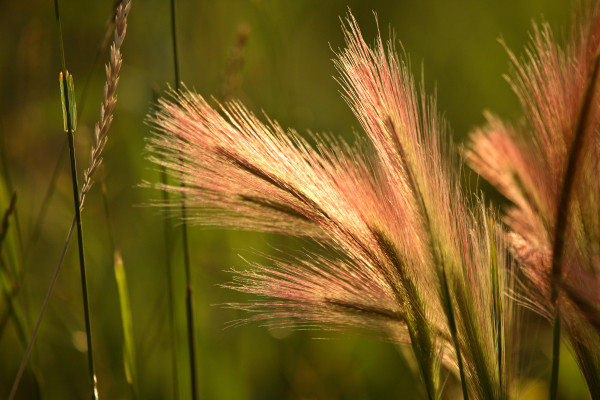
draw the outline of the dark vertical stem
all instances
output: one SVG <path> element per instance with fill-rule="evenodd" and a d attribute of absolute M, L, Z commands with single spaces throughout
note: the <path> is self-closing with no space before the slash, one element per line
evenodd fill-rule
<path fill-rule="evenodd" d="M 442 272 L 442 281 L 443 299 L 446 304 L 446 313 L 457 358 L 461 384 L 464 400 L 469 400 L 466 379 L 460 346 L 457 329 L 451 297 L 448 285 L 446 270 L 444 265 L 441 266 Z"/>
<path fill-rule="evenodd" d="M 600 47 L 596 52 L 592 69 L 590 73 L 582 102 L 576 122 L 574 137 L 569 153 L 559 201 L 557 206 L 552 259 L 551 282 L 551 300 L 555 308 L 552 368 L 550 387 L 550 399 L 555 400 L 557 395 L 558 376 L 560 356 L 560 305 L 558 299 L 559 291 L 562 278 L 562 262 L 569 211 L 570 201 L 573 186 L 575 181 L 578 164 L 583 150 L 590 111 L 592 107 L 600 60 L 599 55 Z"/>
<path fill-rule="evenodd" d="M 493 301 L 492 308 L 494 316 L 494 323 L 496 330 L 497 362 L 498 368 L 498 381 L 500 385 L 502 395 L 501 398 L 507 398 L 508 394 L 508 379 L 503 378 L 505 374 L 504 359 L 504 344 L 505 338 L 504 333 L 502 295 L 500 289 L 500 278 L 495 241 L 494 224 L 493 217 L 490 216 L 489 234 L 490 248 L 490 260 L 492 268 L 492 297 Z"/>
<path fill-rule="evenodd" d="M 166 253 L 166 265 L 167 285 L 168 303 L 169 323 L 171 340 L 172 356 L 172 369 L 173 373 L 172 377 L 173 383 L 173 390 L 174 400 L 179 400 L 179 384 L 177 360 L 177 345 L 175 331 L 175 319 L 173 295 L 172 259 L 171 226 L 168 219 L 165 218 L 164 223 L 164 230 Z M 165 186 L 167 183 L 167 174 L 164 165 L 161 170 L 161 181 Z M 166 205 L 169 201 L 169 195 L 167 191 L 163 189 L 163 198 Z"/>
<path fill-rule="evenodd" d="M 83 302 L 83 307 L 86 330 L 88 352 L 88 365 L 90 384 L 90 388 L 92 399 L 97 399 L 97 386 L 94 368 L 91 329 L 86 271 L 85 264 L 84 248 L 82 228 L 79 191 L 78 188 L 73 128 L 71 124 L 72 120 L 70 113 L 70 101 L 67 80 L 67 75 L 62 34 L 62 29 L 59 12 L 58 0 L 54 0 L 56 18 L 59 36 L 59 44 L 62 68 L 63 92 L 65 101 L 67 133 L 68 137 L 74 204 L 77 232 L 80 270 Z"/>
<path fill-rule="evenodd" d="M 186 284 L 186 310 L 190 367 L 192 398 L 198 400 L 197 364 L 196 359 L 195 322 L 194 317 L 193 292 L 191 281 L 191 275 L 187 228 L 187 214 L 185 201 L 186 197 L 184 192 L 181 193 L 181 208 L 182 230 L 183 250 Z M 175 89 L 178 91 L 180 87 L 180 82 L 176 26 L 176 11 L 175 0 L 170 0 L 171 10 L 171 21 L 173 48 L 174 71 L 175 77 Z M 185 183 L 181 181 L 181 186 L 185 188 Z"/>
<path fill-rule="evenodd" d="M 190 357 L 191 382 L 192 396 L 194 400 L 198 400 L 198 387 L 195 355 L 196 354 L 195 331 L 193 297 L 193 293 L 191 285 L 188 283 L 186 290 L 186 306 L 188 325 L 188 334 Z M 185 279 L 189 281 L 190 277 L 188 272 Z"/>
<path fill-rule="evenodd" d="M 69 141 L 69 151 L 71 163 L 71 171 L 73 188 L 74 204 L 76 219 L 79 259 L 84 313 L 86 330 L 88 353 L 88 366 L 90 378 L 91 390 L 93 399 L 97 399 L 97 395 L 96 378 L 94 370 L 91 330 L 91 323 L 89 307 L 89 301 L 85 263 L 83 238 L 77 179 L 73 133 L 70 129 L 68 133 Z"/>
<path fill-rule="evenodd" d="M 179 67 L 178 56 L 177 36 L 176 31 L 176 9 L 175 0 L 170 0 L 171 12 L 172 43 L 173 51 L 174 72 L 175 80 L 175 89 L 179 91 L 180 83 Z"/>

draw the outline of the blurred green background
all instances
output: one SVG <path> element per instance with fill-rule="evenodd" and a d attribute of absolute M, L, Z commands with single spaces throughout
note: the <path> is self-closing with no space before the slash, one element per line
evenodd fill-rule
<path fill-rule="evenodd" d="M 177 0 L 181 80 L 202 94 L 239 98 L 251 109 L 299 131 L 331 132 L 348 138 L 361 128 L 340 96 L 332 59 L 343 42 L 340 19 L 350 7 L 369 43 L 377 33 L 374 11 L 385 38 L 391 26 L 412 60 L 413 70 L 419 76 L 423 64 L 427 91 L 437 90 L 438 106 L 450 122 L 457 142 L 463 143 L 471 129 L 483 122 L 483 110 L 489 109 L 510 120 L 519 116 L 518 102 L 501 76 L 508 71 L 508 56 L 497 40 L 501 36 L 510 48 L 520 55 L 533 19 L 546 18 L 561 38 L 566 31 L 573 2 L 558 0 L 359 1 Z M 200 394 L 203 399 L 352 399 L 423 398 L 419 380 L 395 346 L 359 334 L 274 330 L 253 325 L 224 329 L 228 322 L 245 316 L 238 312 L 217 306 L 222 302 L 245 301 L 248 297 L 217 286 L 232 279 L 227 269 L 246 267 L 238 253 L 253 259 L 253 251 L 269 253 L 272 246 L 291 250 L 301 248 L 301 242 L 275 236 L 190 227 L 190 240 L 196 310 Z M 130 293 L 138 375 L 136 384 L 140 399 L 165 399 L 174 396 L 167 305 L 164 216 L 146 203 L 162 194 L 138 186 L 144 180 L 156 182 L 159 175 L 145 158 L 144 143 L 150 131 L 143 121 L 152 104 L 152 85 L 165 89 L 174 80 L 168 0 L 133 0 L 123 51 L 124 58 L 115 113 L 104 158 L 104 174 L 116 245 L 123 257 Z M 0 6 L 0 134 L 2 145 L 2 213 L 8 205 L 6 193 L 17 191 L 17 224 L 13 218 L 10 232 L 21 237 L 17 302 L 23 311 L 26 328 L 31 331 L 69 227 L 73 211 L 70 175 L 66 159 L 61 168 L 38 239 L 33 243 L 30 238 L 65 137 L 62 127 L 58 79 L 60 64 L 52 0 L 33 0 L 25 2 L 3 1 Z M 31 358 L 46 399 L 86 398 L 87 367 L 76 242 L 72 241 Z M 83 219 L 96 365 L 101 399 L 130 398 L 122 361 L 122 331 L 112 253 L 100 188 L 97 183 L 87 199 Z M 91 77 L 76 135 L 80 175 L 87 164 L 93 126 L 98 117 L 107 51 L 92 69 L 114 1 L 62 1 L 61 8 L 67 67 L 73 75 L 78 100 L 90 72 Z M 522 398 L 546 398 L 551 333 L 536 318 L 528 317 L 523 324 Z M 189 398 L 184 301 L 185 293 L 179 227 L 173 228 L 177 333 L 178 385 L 181 398 Z M 7 397 L 25 348 L 11 319 L 0 332 L 0 397 Z M 561 373 L 561 392 L 567 399 L 588 398 L 572 360 L 565 358 Z M 31 373 L 27 371 L 17 398 L 32 398 L 34 389 Z M 8 301 L 2 296 L 0 316 L 7 315 Z"/>

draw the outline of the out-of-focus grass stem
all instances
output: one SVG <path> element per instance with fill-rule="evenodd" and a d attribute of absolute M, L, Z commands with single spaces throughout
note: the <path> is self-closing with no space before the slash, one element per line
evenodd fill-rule
<path fill-rule="evenodd" d="M 168 306 L 169 321 L 172 359 L 172 370 L 173 390 L 174 400 L 179 400 L 179 385 L 177 355 L 176 351 L 177 347 L 175 325 L 175 319 L 173 295 L 172 258 L 172 245 L 171 230 L 172 228 L 169 219 L 165 218 L 164 221 L 164 231 L 166 254 L 166 266 L 167 284 Z M 165 168 L 162 166 L 160 175 L 162 183 L 166 185 L 167 183 L 167 174 Z M 169 195 L 167 191 L 163 191 L 163 197 L 166 205 L 169 201 Z"/>
<path fill-rule="evenodd" d="M 193 294 L 193 290 L 191 282 L 191 273 L 188 241 L 187 228 L 187 213 L 185 199 L 185 194 L 182 190 L 181 199 L 182 240 L 183 242 L 183 253 L 186 283 L 186 307 L 189 355 L 190 365 L 192 399 L 198 399 L 198 391 L 196 351 L 195 328 Z M 175 82 L 175 89 L 179 92 L 180 84 L 180 80 L 178 56 L 176 15 L 176 7 L 175 0 L 170 0 L 171 12 L 171 20 L 173 51 L 173 55 Z M 186 186 L 182 181 L 180 186 Z"/>
<path fill-rule="evenodd" d="M 179 378 L 177 356 L 177 344 L 174 299 L 173 292 L 173 280 L 172 257 L 173 244 L 172 231 L 172 226 L 169 218 L 163 218 L 163 224 L 165 247 L 165 257 L 167 293 L 167 310 L 169 322 L 169 330 L 171 350 L 172 375 L 173 395 L 174 400 L 179 400 Z M 168 185 L 168 178 L 166 168 L 161 165 L 160 174 L 160 178 L 163 185 Z M 153 85 L 153 98 L 154 104 L 158 104 L 159 93 L 159 89 L 157 85 Z M 162 190 L 164 204 L 169 204 L 170 200 L 169 192 Z"/>

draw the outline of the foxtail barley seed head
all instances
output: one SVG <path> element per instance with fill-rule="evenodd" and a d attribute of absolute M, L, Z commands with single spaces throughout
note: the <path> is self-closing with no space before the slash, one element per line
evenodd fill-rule
<path fill-rule="evenodd" d="M 260 296 L 260 302 L 228 305 L 252 312 L 251 320 L 306 327 L 357 327 L 369 329 L 390 340 L 411 343 L 430 397 L 437 397 L 440 360 L 453 371 L 458 371 L 457 353 L 461 353 L 469 390 L 478 398 L 501 398 L 506 394 L 508 381 L 507 352 L 501 339 L 512 322 L 512 303 L 506 293 L 511 287 L 510 263 L 505 257 L 502 227 L 490 225 L 490 213 L 478 198 L 464 195 L 460 186 L 460 171 L 445 121 L 438 114 L 434 100 L 415 85 L 405 57 L 398 57 L 392 40 L 385 46 L 379 37 L 372 49 L 366 44 L 352 15 L 345 20 L 346 49 L 340 50 L 336 63 L 345 97 L 368 136 L 370 144 L 359 139 L 354 147 L 327 135 L 316 135 L 314 148 L 293 130 L 285 130 L 272 120 L 262 121 L 236 101 L 212 107 L 204 98 L 189 91 L 171 92 L 169 98 L 161 99 L 156 113 L 149 120 L 156 134 L 149 140 L 150 160 L 167 168 L 183 185 L 157 185 L 161 189 L 185 194 L 191 221 L 204 225 L 241 228 L 311 238 L 329 251 L 319 254 L 309 253 L 293 258 L 272 257 L 266 266 L 252 264 L 249 270 L 235 273 L 235 280 L 228 287 Z"/>
<path fill-rule="evenodd" d="M 523 121 L 513 125 L 503 122 L 497 117 L 488 115 L 488 124 L 474 133 L 467 156 L 472 167 L 512 202 L 505 219 L 510 231 L 507 238 L 514 255 L 522 265 L 525 292 L 523 300 L 528 306 L 551 320 L 557 311 L 567 331 L 579 362 L 594 395 L 600 395 L 597 379 L 600 373 L 600 308 L 600 208 L 600 182 L 598 178 L 600 154 L 600 100 L 597 82 L 600 39 L 600 5 L 584 7 L 584 16 L 573 26 L 568 43 L 564 46 L 558 45 L 548 25 L 534 26 L 531 45 L 522 60 L 509 52 L 514 67 L 509 81 L 520 101 L 524 116 Z"/>

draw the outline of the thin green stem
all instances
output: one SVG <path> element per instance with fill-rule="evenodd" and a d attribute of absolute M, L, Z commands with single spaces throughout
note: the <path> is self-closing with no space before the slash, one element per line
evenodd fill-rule
<path fill-rule="evenodd" d="M 195 317 L 193 298 L 193 291 L 191 281 L 191 273 L 189 251 L 187 229 L 187 215 L 185 200 L 185 193 L 182 191 L 181 202 L 182 236 L 183 244 L 183 251 L 186 282 L 186 308 L 187 322 L 188 340 L 192 397 L 194 400 L 198 398 L 197 364 L 196 359 Z M 175 0 L 170 0 L 171 12 L 171 21 L 174 65 L 175 85 L 175 89 L 178 91 L 180 87 L 180 80 L 178 54 L 176 20 L 176 9 Z M 182 181 L 180 186 L 185 187 L 185 185 Z"/>
<path fill-rule="evenodd" d="M 87 277 L 85 265 L 84 248 L 80 208 L 75 156 L 73 132 L 69 130 L 68 134 L 69 142 L 69 152 L 71 163 L 71 169 L 76 220 L 80 270 L 83 301 L 83 307 L 85 322 L 87 339 L 88 355 L 88 365 L 91 389 L 92 399 L 98 398 L 96 378 L 94 370 L 91 329 L 91 323 L 89 307 L 89 300 L 87 284 Z"/>
<path fill-rule="evenodd" d="M 78 245 L 80 270 L 83 302 L 83 307 L 86 330 L 88 354 L 88 365 L 91 393 L 92 399 L 97 399 L 98 395 L 96 378 L 94 368 L 91 327 L 91 321 L 89 309 L 89 301 L 85 263 L 84 248 L 81 217 L 80 202 L 80 197 L 78 188 L 74 138 L 71 113 L 69 93 L 67 81 L 67 74 L 62 34 L 62 29 L 59 11 L 58 0 L 54 0 L 56 19 L 58 28 L 60 53 L 62 69 L 63 91 L 65 101 L 67 134 L 68 138 L 73 192 L 74 206 L 76 221 Z"/>
<path fill-rule="evenodd" d="M 575 127 L 574 138 L 569 153 L 562 188 L 557 206 L 552 257 L 551 284 L 551 300 L 555 308 L 554 334 L 553 343 L 552 372 L 550 384 L 550 399 L 555 400 L 557 395 L 558 375 L 560 356 L 560 309 L 559 294 L 562 277 L 562 261 L 564 253 L 565 237 L 570 207 L 570 202 L 573 186 L 576 179 L 577 168 L 583 151 L 586 133 L 590 115 L 600 62 L 600 47 L 596 52 L 592 69 L 590 73 Z"/>

